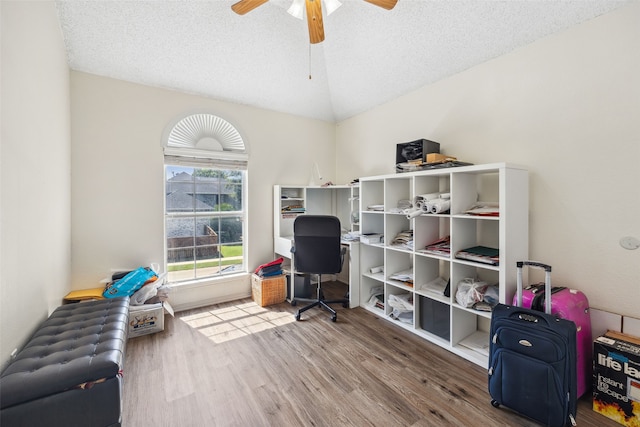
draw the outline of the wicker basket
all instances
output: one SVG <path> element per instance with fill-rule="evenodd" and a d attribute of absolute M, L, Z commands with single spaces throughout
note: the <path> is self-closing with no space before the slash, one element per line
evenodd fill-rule
<path fill-rule="evenodd" d="M 286 299 L 286 277 L 283 275 L 264 278 L 254 274 L 252 276 L 252 296 L 254 301 L 262 307 L 284 302 Z"/>

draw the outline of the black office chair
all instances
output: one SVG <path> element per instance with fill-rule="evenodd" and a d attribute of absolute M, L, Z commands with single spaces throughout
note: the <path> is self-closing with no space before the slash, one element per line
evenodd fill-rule
<path fill-rule="evenodd" d="M 341 247 L 341 229 L 339 219 L 333 216 L 323 215 L 299 215 L 294 222 L 294 242 L 291 250 L 294 262 L 294 268 L 297 273 L 314 274 L 318 276 L 317 287 L 317 298 L 310 304 L 298 310 L 295 315 L 295 320 L 300 320 L 301 313 L 317 306 L 325 309 L 332 314 L 331 321 L 336 322 L 338 313 L 327 304 L 342 303 L 344 308 L 348 307 L 349 300 L 345 298 L 336 300 L 325 300 L 321 286 L 322 274 L 336 274 L 341 271 L 346 249 Z M 291 305 L 296 304 L 295 293 Z"/>

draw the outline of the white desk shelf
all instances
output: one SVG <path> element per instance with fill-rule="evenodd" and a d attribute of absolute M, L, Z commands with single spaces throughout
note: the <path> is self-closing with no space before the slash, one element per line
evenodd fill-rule
<path fill-rule="evenodd" d="M 289 259 L 291 272 L 295 269 L 290 251 L 293 241 L 293 226 L 295 219 L 298 215 L 310 214 L 319 215 L 332 215 L 338 217 L 343 231 L 358 231 L 359 225 L 353 223 L 353 212 L 359 213 L 359 187 L 355 186 L 341 185 L 323 187 L 314 186 L 274 185 L 274 254 Z M 344 243 L 348 250 L 343 266 L 342 272 L 336 275 L 336 279 L 349 285 L 350 308 L 358 306 L 360 299 L 359 292 L 360 288 L 359 281 L 360 275 L 359 258 L 359 242 Z M 292 275 L 290 282 L 290 295 L 294 297 L 294 278 Z"/>

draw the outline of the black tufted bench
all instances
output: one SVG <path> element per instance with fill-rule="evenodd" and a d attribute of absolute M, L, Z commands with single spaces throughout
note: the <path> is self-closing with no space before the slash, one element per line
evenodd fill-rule
<path fill-rule="evenodd" d="M 55 310 L 34 334 L 22 350 L 0 376 L 0 423 L 1 427 L 22 426 L 119 426 L 121 421 L 122 374 L 128 330 L 128 297 L 63 305 Z"/>

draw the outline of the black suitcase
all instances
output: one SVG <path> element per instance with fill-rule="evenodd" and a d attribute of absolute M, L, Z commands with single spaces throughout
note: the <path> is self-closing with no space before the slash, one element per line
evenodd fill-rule
<path fill-rule="evenodd" d="M 563 427 L 570 424 L 575 426 L 577 403 L 576 391 L 577 387 L 576 358 L 576 326 L 574 322 L 551 315 L 549 303 L 546 308 L 547 313 L 510 305 L 498 304 L 493 308 L 490 329 L 490 348 L 488 386 L 492 405 L 496 407 L 502 405 L 550 427 Z M 545 269 L 546 278 L 549 283 L 551 267 L 537 262 L 525 261 L 517 263 L 518 271 L 517 291 L 519 304 L 522 300 L 522 267 L 526 265 Z M 551 286 L 546 286 L 545 292 L 550 294 Z M 546 301 L 551 301 L 550 295 L 546 295 Z"/>

